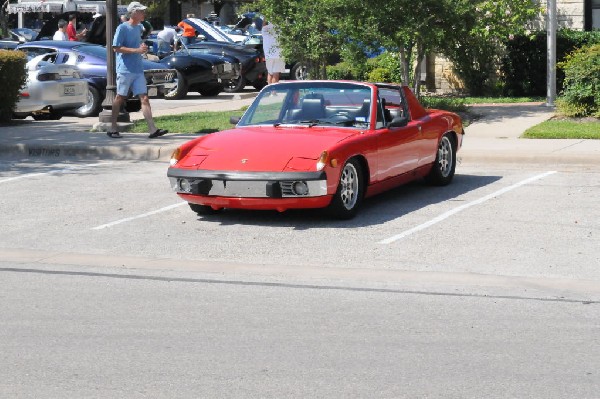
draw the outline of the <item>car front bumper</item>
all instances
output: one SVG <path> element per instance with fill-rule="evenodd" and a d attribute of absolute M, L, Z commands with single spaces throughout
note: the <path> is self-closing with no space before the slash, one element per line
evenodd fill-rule
<path fill-rule="evenodd" d="M 218 208 L 273 209 L 281 210 L 296 208 L 316 208 L 328 206 L 332 196 L 327 194 L 327 180 L 325 172 L 239 172 L 194 170 L 175 168 L 169 168 L 167 175 L 170 181 L 172 189 L 186 201 L 193 203 L 212 206 Z"/>

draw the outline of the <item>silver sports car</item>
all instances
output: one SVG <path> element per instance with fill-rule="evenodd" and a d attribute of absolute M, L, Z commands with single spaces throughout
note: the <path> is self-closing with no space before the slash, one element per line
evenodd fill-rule
<path fill-rule="evenodd" d="M 44 120 L 49 119 L 56 120 L 61 118 L 64 112 L 74 110 L 87 103 L 88 87 L 87 81 L 81 77 L 80 72 L 77 66 L 64 64 L 55 64 L 48 61 L 52 54 L 45 54 L 30 59 L 27 63 L 27 69 L 28 75 L 25 87 L 21 90 L 18 101 L 13 112 L 14 118 L 21 119 L 30 115 L 36 120 Z"/>

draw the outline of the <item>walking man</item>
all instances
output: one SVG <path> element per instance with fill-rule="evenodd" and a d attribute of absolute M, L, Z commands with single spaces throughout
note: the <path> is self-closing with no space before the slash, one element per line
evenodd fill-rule
<path fill-rule="evenodd" d="M 148 125 L 150 134 L 148 138 L 155 138 L 166 134 L 167 130 L 156 128 L 152 117 L 152 113 L 148 95 L 142 60 L 142 55 L 148 52 L 148 46 L 141 40 L 142 28 L 141 22 L 145 17 L 145 11 L 147 7 L 138 2 L 131 2 L 128 6 L 129 20 L 119 25 L 116 30 L 113 42 L 113 48 L 116 53 L 117 93 L 112 105 L 112 117 L 111 130 L 106 133 L 110 138 L 122 138 L 118 131 L 117 118 L 122 105 L 131 90 L 134 96 L 139 96 L 143 115 Z"/>

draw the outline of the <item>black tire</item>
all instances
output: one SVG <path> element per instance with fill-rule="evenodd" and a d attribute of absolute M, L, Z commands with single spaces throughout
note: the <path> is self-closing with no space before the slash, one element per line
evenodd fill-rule
<path fill-rule="evenodd" d="M 189 88 L 184 76 L 181 72 L 177 71 L 177 76 L 176 80 L 177 86 L 174 88 L 164 93 L 164 98 L 167 100 L 176 100 L 185 98 L 188 92 Z"/>
<path fill-rule="evenodd" d="M 81 107 L 74 110 L 74 114 L 79 117 L 87 117 L 98 116 L 102 108 L 102 103 L 103 99 L 99 91 L 94 86 L 88 86 L 88 103 Z"/>
<path fill-rule="evenodd" d="M 328 208 L 329 214 L 338 219 L 350 219 L 355 216 L 362 202 L 364 195 L 364 172 L 358 160 L 353 158 L 347 161 L 342 169 L 337 190 Z"/>
<path fill-rule="evenodd" d="M 448 185 L 454 177 L 456 165 L 456 144 L 451 134 L 447 133 L 442 136 L 439 142 L 435 161 L 430 172 L 426 177 L 426 181 L 432 185 L 441 186 Z"/>
<path fill-rule="evenodd" d="M 267 84 L 266 80 L 260 80 L 262 81 L 258 81 L 254 82 L 253 87 L 257 90 L 262 90 Z"/>
<path fill-rule="evenodd" d="M 221 209 L 217 210 L 216 210 L 209 206 L 190 203 L 188 203 L 192 211 L 199 215 L 208 215 L 217 213 L 221 211 Z"/>
<path fill-rule="evenodd" d="M 247 82 L 245 78 L 241 76 L 240 76 L 235 80 L 230 81 L 224 85 L 224 91 L 228 93 L 235 93 L 239 92 L 243 90 L 247 84 Z"/>
<path fill-rule="evenodd" d="M 300 62 L 297 62 L 292 68 L 290 72 L 290 78 L 293 80 L 307 80 L 308 78 L 308 69 L 307 65 Z"/>
<path fill-rule="evenodd" d="M 211 87 L 201 88 L 201 89 L 197 91 L 203 96 L 211 97 L 215 96 L 218 96 L 223 90 L 223 86 L 209 86 Z"/>
<path fill-rule="evenodd" d="M 55 120 L 59 120 L 62 118 L 63 114 L 62 112 L 56 111 L 52 111 L 48 113 L 34 114 L 32 114 L 33 119 L 37 121 Z"/>

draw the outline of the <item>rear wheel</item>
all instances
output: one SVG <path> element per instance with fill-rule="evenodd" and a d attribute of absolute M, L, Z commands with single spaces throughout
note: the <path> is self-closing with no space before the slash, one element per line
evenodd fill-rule
<path fill-rule="evenodd" d="M 212 86 L 203 88 L 197 91 L 203 96 L 206 96 L 211 97 L 216 96 L 223 91 L 223 87 L 221 86 Z"/>
<path fill-rule="evenodd" d="M 330 214 L 335 217 L 341 219 L 349 219 L 355 216 L 362 201 L 364 192 L 363 170 L 358 160 L 350 158 L 344 166 L 341 173 L 337 190 L 328 209 Z"/>
<path fill-rule="evenodd" d="M 299 62 L 292 67 L 292 68 L 290 72 L 291 78 L 295 80 L 304 80 L 308 79 L 308 68 L 306 64 Z"/>
<path fill-rule="evenodd" d="M 188 203 L 192 211 L 199 215 L 205 215 L 218 213 L 222 209 L 216 210 L 209 206 L 190 203 Z"/>
<path fill-rule="evenodd" d="M 87 104 L 83 105 L 82 107 L 78 108 L 74 111 L 75 115 L 79 117 L 85 117 L 96 116 L 100 113 L 102 100 L 103 100 L 98 90 L 94 86 L 89 86 L 88 91 Z"/>
<path fill-rule="evenodd" d="M 178 71 L 177 72 L 176 85 L 177 86 L 164 93 L 164 98 L 168 100 L 175 99 L 181 99 L 185 98 L 188 92 L 188 86 L 182 73 Z"/>
<path fill-rule="evenodd" d="M 244 77 L 240 76 L 237 79 L 229 81 L 224 87 L 224 91 L 230 93 L 234 93 L 242 91 L 245 87 L 247 83 Z"/>
<path fill-rule="evenodd" d="M 431 170 L 426 177 L 427 182 L 433 185 L 444 186 L 451 182 L 455 173 L 456 163 L 456 153 L 454 141 L 450 134 L 446 133 L 441 139 L 439 143 L 436 158 Z"/>

